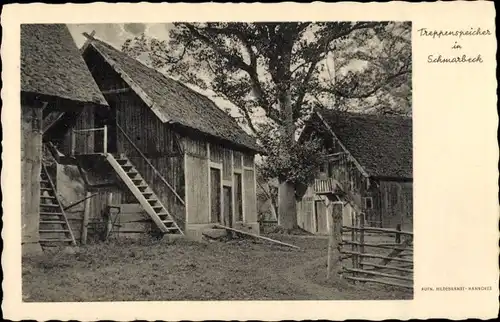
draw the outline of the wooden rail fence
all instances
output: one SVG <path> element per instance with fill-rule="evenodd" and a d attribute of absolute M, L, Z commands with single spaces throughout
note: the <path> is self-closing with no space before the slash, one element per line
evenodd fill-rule
<path fill-rule="evenodd" d="M 402 231 L 398 225 L 398 229 L 394 229 L 371 227 L 365 227 L 363 216 L 359 216 L 359 218 L 354 218 L 351 226 L 342 226 L 343 238 L 340 247 L 342 271 L 342 277 L 354 282 L 371 283 L 376 283 L 413 289 L 413 232 Z"/>

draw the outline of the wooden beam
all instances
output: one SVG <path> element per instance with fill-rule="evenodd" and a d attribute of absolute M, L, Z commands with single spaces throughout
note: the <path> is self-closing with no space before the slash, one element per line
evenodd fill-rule
<path fill-rule="evenodd" d="M 89 45 L 94 38 L 95 32 L 95 30 L 94 30 L 90 33 L 92 34 L 89 34 L 85 32 L 83 34 L 87 39 L 80 50 L 81 53 L 83 53 Z"/>
<path fill-rule="evenodd" d="M 382 259 L 379 264 L 382 265 L 386 265 L 389 263 L 396 257 L 406 249 L 403 249 L 410 245 L 411 241 L 412 240 L 408 239 L 400 245 L 403 247 L 396 249 L 394 249 L 391 253 L 387 255 L 387 258 Z"/>
<path fill-rule="evenodd" d="M 121 88 L 117 89 L 113 89 L 107 90 L 102 91 L 103 96 L 104 95 L 113 94 L 124 93 L 130 91 L 130 88 Z"/>
<path fill-rule="evenodd" d="M 42 108 L 41 106 L 42 113 L 48 105 L 48 102 L 42 102 Z"/>
<path fill-rule="evenodd" d="M 394 257 L 390 257 L 376 254 L 372 254 L 349 251 L 343 250 L 342 249 L 341 253 L 344 254 L 356 255 L 360 257 L 377 258 L 384 259 L 388 259 L 391 261 L 395 261 L 407 263 L 412 263 L 413 265 L 413 260 L 406 259 Z M 378 264 L 381 265 L 386 265 L 384 264 Z"/>
<path fill-rule="evenodd" d="M 343 230 L 348 231 L 352 230 L 356 230 L 358 231 L 362 229 L 366 231 L 372 232 L 376 232 L 393 234 L 397 234 L 397 233 L 410 236 L 414 236 L 412 232 L 405 231 L 401 231 L 394 229 L 387 228 L 367 227 L 362 228 L 358 227 L 350 226 L 342 226 Z"/>
<path fill-rule="evenodd" d="M 387 278 L 403 280 L 412 282 L 414 278 L 404 276 L 386 273 L 375 271 L 361 269 L 343 268 L 343 271 L 346 272 L 353 273 L 357 273 L 371 275 L 383 277 L 387 277 Z"/>
<path fill-rule="evenodd" d="M 386 265 L 382 265 L 369 262 L 361 262 L 360 264 L 364 265 L 365 266 L 370 266 L 375 268 L 373 269 L 379 269 L 392 270 L 399 271 L 407 273 L 413 273 L 413 269 L 406 268 L 402 267 Z"/>
<path fill-rule="evenodd" d="M 297 246 L 278 241 L 270 238 L 257 235 L 233 228 L 232 228 L 218 224 L 214 224 L 213 227 L 216 228 L 220 228 L 235 232 L 239 234 L 246 235 L 251 237 L 268 241 L 285 246 L 297 249 L 301 249 Z"/>
<path fill-rule="evenodd" d="M 81 244 L 86 246 L 87 240 L 88 226 L 89 222 L 90 208 L 90 199 L 92 195 L 88 190 L 86 193 L 85 201 L 85 205 L 83 217 L 82 225 L 81 240 Z"/>
<path fill-rule="evenodd" d="M 85 201 L 99 194 L 97 193 L 93 193 L 95 194 L 89 195 L 87 194 L 84 198 L 69 205 L 64 208 L 65 211 Z"/>
<path fill-rule="evenodd" d="M 66 112 L 56 111 L 52 111 L 43 121 L 43 133 L 44 133 L 48 130 L 62 118 L 65 113 Z"/>
<path fill-rule="evenodd" d="M 383 284 L 385 285 L 396 286 L 400 287 L 413 289 L 413 286 L 398 283 L 390 282 L 386 281 L 377 279 L 363 278 L 347 276 L 344 277 L 344 278 L 355 281 L 365 282 L 369 282 Z"/>

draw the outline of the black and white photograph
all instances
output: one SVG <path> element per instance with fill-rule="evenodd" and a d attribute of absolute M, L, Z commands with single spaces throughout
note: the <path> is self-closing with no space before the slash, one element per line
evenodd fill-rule
<path fill-rule="evenodd" d="M 21 118 L 22 300 L 26 302 L 286 300 L 413 300 L 413 168 L 412 119 L 412 23 L 408 21 L 285 21 L 281 22 L 197 22 L 89 24 L 21 24 Z"/>

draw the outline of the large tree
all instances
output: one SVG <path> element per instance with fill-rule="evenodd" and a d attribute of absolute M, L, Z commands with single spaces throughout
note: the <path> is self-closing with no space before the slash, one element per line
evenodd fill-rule
<path fill-rule="evenodd" d="M 295 195 L 295 187 L 298 183 L 306 184 L 313 179 L 315 170 L 324 160 L 320 141 L 312 141 L 299 146 L 295 140 L 298 127 L 315 105 L 330 106 L 331 98 L 335 96 L 335 104 L 340 106 L 345 100 L 366 99 L 388 91 L 392 84 L 405 84 L 404 76 L 412 69 L 407 62 L 401 63 L 400 55 L 386 57 L 375 51 L 376 47 L 382 48 L 381 52 L 388 51 L 391 38 L 398 45 L 394 47 L 401 51 L 401 40 L 395 31 L 409 29 L 408 25 L 378 22 L 276 22 L 272 23 L 174 23 L 171 27 L 168 41 L 162 41 L 142 35 L 126 41 L 122 50 L 134 56 L 146 55 L 151 65 L 183 81 L 205 89 L 210 89 L 218 96 L 236 106 L 245 124 L 257 137 L 268 153 L 263 166 L 263 173 L 279 179 L 279 224 L 288 229 L 297 226 Z M 336 55 L 332 62 L 337 62 L 334 70 L 340 70 L 353 61 L 370 61 L 361 70 L 344 73 L 340 78 L 333 74 L 328 63 L 332 53 Z M 264 114 L 266 122 L 260 123 L 255 121 L 255 114 Z M 393 69 L 396 64 L 401 70 Z M 362 47 L 368 50 L 355 50 Z"/>

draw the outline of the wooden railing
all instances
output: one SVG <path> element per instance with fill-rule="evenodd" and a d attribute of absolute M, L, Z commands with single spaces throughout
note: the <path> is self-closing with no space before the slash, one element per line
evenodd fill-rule
<path fill-rule="evenodd" d="M 332 178 L 327 178 L 329 179 L 316 179 L 314 183 L 314 192 L 317 193 L 333 193 L 337 191 L 338 189 L 338 183 L 336 180 Z"/>
<path fill-rule="evenodd" d="M 67 227 L 71 237 L 71 243 L 72 245 L 76 245 L 76 240 L 69 222 L 63 206 L 60 201 L 59 197 L 57 193 L 56 187 L 49 173 L 47 168 L 43 162 L 42 163 L 42 170 L 45 174 L 47 177 L 49 184 L 51 188 L 54 193 L 54 196 L 58 206 L 60 209 L 64 219 L 64 221 Z"/>
<path fill-rule="evenodd" d="M 354 282 L 365 282 L 376 283 L 413 289 L 413 233 L 396 229 L 369 227 L 364 227 L 364 220 L 361 215 L 358 223 L 351 226 L 343 226 L 344 238 L 341 243 L 342 265 L 342 274 L 344 278 Z"/>
<path fill-rule="evenodd" d="M 132 140 L 118 124 L 116 124 L 116 126 L 123 135 L 125 138 L 136 151 L 139 155 L 146 163 L 160 180 L 169 188 L 179 202 L 184 206 L 185 206 L 185 202 L 184 201 L 175 190 L 164 177 L 149 160 L 142 152 L 133 142 Z"/>
<path fill-rule="evenodd" d="M 95 142 L 95 136 L 94 139 L 94 150 L 90 152 L 84 153 L 84 154 L 88 154 L 107 153 L 108 129 L 106 125 L 104 127 L 100 128 L 93 128 L 89 129 L 75 130 L 73 129 L 71 132 L 71 155 L 83 154 L 80 152 L 82 151 L 77 151 L 77 135 L 89 135 L 89 133 L 93 133 L 93 132 L 97 133 L 102 131 L 103 132 L 102 151 L 96 151 Z"/>

